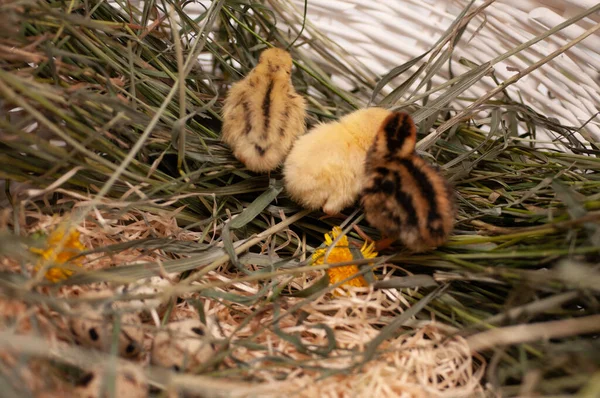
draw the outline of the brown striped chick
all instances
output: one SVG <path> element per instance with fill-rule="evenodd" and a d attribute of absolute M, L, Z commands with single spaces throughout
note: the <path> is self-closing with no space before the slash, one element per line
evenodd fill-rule
<path fill-rule="evenodd" d="M 345 116 L 338 121 L 318 125 L 296 141 L 284 164 L 284 177 L 285 185 L 290 197 L 310 209 L 322 208 L 325 213 L 336 214 L 355 202 L 363 187 L 366 154 L 382 122 L 391 112 L 381 108 L 368 108 L 359 110 Z"/>
<path fill-rule="evenodd" d="M 284 159 L 298 135 L 305 132 L 305 99 L 297 94 L 291 82 L 292 59 L 289 53 L 282 49 L 270 48 L 261 53 L 258 64 L 244 79 L 232 85 L 224 102 L 223 113 L 222 140 L 231 147 L 235 156 L 250 170 L 256 172 L 266 172 L 275 169 Z"/>
<path fill-rule="evenodd" d="M 365 188 L 361 200 L 367 221 L 388 237 L 398 239 L 409 249 L 414 252 L 422 252 L 442 245 L 448 238 L 453 228 L 455 217 L 455 211 L 453 191 L 446 179 L 432 166 L 415 153 L 416 131 L 414 122 L 408 114 L 397 112 L 386 118 L 378 132 L 374 142 L 367 155 Z"/>

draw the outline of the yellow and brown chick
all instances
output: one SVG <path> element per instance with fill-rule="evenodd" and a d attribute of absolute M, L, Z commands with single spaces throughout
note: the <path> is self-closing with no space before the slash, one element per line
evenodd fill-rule
<path fill-rule="evenodd" d="M 261 52 L 258 64 L 244 79 L 232 85 L 225 100 L 222 113 L 223 119 L 222 140 L 232 148 L 234 156 L 238 159 L 250 170 L 256 172 L 266 172 L 275 169 L 285 158 L 297 136 L 304 133 L 306 108 L 304 98 L 297 94 L 291 82 L 292 59 L 289 53 L 283 49 L 271 48 Z"/>
<path fill-rule="evenodd" d="M 391 112 L 385 109 L 373 107 L 359 110 L 345 116 L 338 121 L 317 125 L 296 141 L 284 164 L 284 178 L 286 189 L 290 197 L 309 209 L 317 209 L 322 208 L 325 213 L 336 214 L 355 202 L 363 187 L 366 154 L 373 141 L 379 127 L 384 120 Z"/>
<path fill-rule="evenodd" d="M 373 226 L 380 230 L 383 235 L 400 240 L 412 252 L 420 252 L 435 248 L 441 245 L 447 240 L 453 229 L 455 217 L 455 210 L 453 190 L 447 181 L 435 168 L 415 153 L 416 137 L 416 127 L 411 117 L 407 113 L 395 112 L 388 116 L 379 128 L 375 139 L 367 154 L 366 160 L 364 188 L 361 199 L 366 219 Z"/>

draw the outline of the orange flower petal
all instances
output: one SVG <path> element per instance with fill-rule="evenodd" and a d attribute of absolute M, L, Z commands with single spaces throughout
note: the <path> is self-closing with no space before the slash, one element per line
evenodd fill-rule
<path fill-rule="evenodd" d="M 349 262 L 355 259 L 349 247 L 348 238 L 344 235 L 329 252 L 327 259 L 327 263 Z M 341 234 L 342 230 L 340 227 L 334 227 L 332 231 L 324 235 L 326 247 L 318 249 L 312 254 L 313 265 L 321 265 L 325 263 L 325 258 L 326 254 L 334 240 Z M 330 280 L 330 285 L 335 284 L 360 272 L 356 265 L 347 265 L 326 270 Z M 378 253 L 374 251 L 374 243 L 367 244 L 366 241 L 361 248 L 360 251 L 363 258 L 372 258 L 376 257 Z M 369 286 L 362 274 L 345 282 L 342 286 L 349 286 L 362 287 Z"/>
<path fill-rule="evenodd" d="M 46 248 L 30 248 L 31 253 L 39 254 L 40 258 L 34 268 L 37 272 L 44 264 L 51 263 L 58 265 L 70 262 L 80 267 L 83 259 L 70 260 L 86 248 L 80 241 L 80 233 L 74 229 L 67 230 L 65 225 L 60 225 L 46 238 Z M 61 267 L 51 267 L 46 272 L 45 277 L 52 282 L 56 282 L 67 278 L 73 274 L 72 270 Z M 58 250 L 61 242 L 63 242 L 62 247 Z"/>

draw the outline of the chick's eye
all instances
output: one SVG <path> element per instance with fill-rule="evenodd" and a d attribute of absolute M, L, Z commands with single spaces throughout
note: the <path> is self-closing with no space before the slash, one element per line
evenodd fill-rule
<path fill-rule="evenodd" d="M 136 351 L 137 345 L 133 343 L 129 343 L 126 348 L 126 352 L 129 354 L 130 354 Z"/>
<path fill-rule="evenodd" d="M 100 338 L 99 337 L 98 333 L 95 328 L 91 328 L 90 330 L 89 328 L 89 334 L 90 338 L 94 341 L 96 341 Z"/>
<path fill-rule="evenodd" d="M 198 327 L 193 327 L 192 330 L 195 334 L 202 336 L 205 334 L 203 329 L 202 329 Z"/>
<path fill-rule="evenodd" d="M 77 383 L 78 386 L 82 386 L 84 387 L 90 384 L 93 380 L 95 376 L 93 373 L 88 373 L 80 379 Z"/>

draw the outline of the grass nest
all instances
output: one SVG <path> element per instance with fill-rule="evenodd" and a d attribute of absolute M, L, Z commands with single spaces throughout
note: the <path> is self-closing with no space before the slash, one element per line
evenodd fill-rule
<path fill-rule="evenodd" d="M 470 64 L 470 71 L 436 86 L 430 78 L 451 64 L 453 50 L 470 22 L 483 16 L 489 2 L 465 8 L 430 51 L 378 77 L 324 37 L 311 23 L 279 1 L 213 1 L 196 15 L 186 11 L 190 2 L 140 2 L 5 0 L 0 2 L 0 175 L 5 193 L 0 198 L 0 389 L 15 397 L 76 395 L 100 379 L 91 396 L 120 396 L 125 382 L 137 382 L 141 396 L 361 396 L 598 396 L 600 389 L 600 289 L 600 149 L 583 126 L 564 126 L 511 97 L 504 88 L 583 40 L 581 36 L 474 100 L 461 94 L 482 78 L 494 78 L 492 66 L 596 11 L 594 7 L 484 65 Z M 446 245 L 428 253 L 411 254 L 396 245 L 372 259 L 351 261 L 362 274 L 376 277 L 369 286 L 338 289 L 344 280 L 331 284 L 330 271 L 349 263 L 312 265 L 312 254 L 324 245 L 324 236 L 335 227 L 353 244 L 363 244 L 353 225 L 378 239 L 357 206 L 336 218 L 304 210 L 287 197 L 279 171 L 264 176 L 247 171 L 220 141 L 220 111 L 227 88 L 255 66 L 259 52 L 271 45 L 289 49 L 294 59 L 293 85 L 307 98 L 309 127 L 372 104 L 409 111 L 419 125 L 419 152 L 441 168 L 455 187 L 459 209 L 455 233 Z M 212 338 L 213 353 L 190 369 L 163 369 L 148 360 L 155 335 L 175 322 L 188 319 L 214 323 L 217 332 Z M 142 331 L 140 353 L 134 358 L 118 357 L 119 334 L 128 326 L 113 314 L 142 299 L 160 301 L 160 311 L 136 325 Z M 91 312 L 103 307 L 105 325 L 112 330 L 106 350 L 95 350 L 78 343 L 69 329 L 84 303 Z M 119 288 L 134 283 L 152 287 L 152 277 L 168 282 L 162 288 L 141 294 Z M 108 297 L 91 299 L 85 292 L 110 288 Z M 467 107 L 456 107 L 456 100 L 471 102 Z"/>

